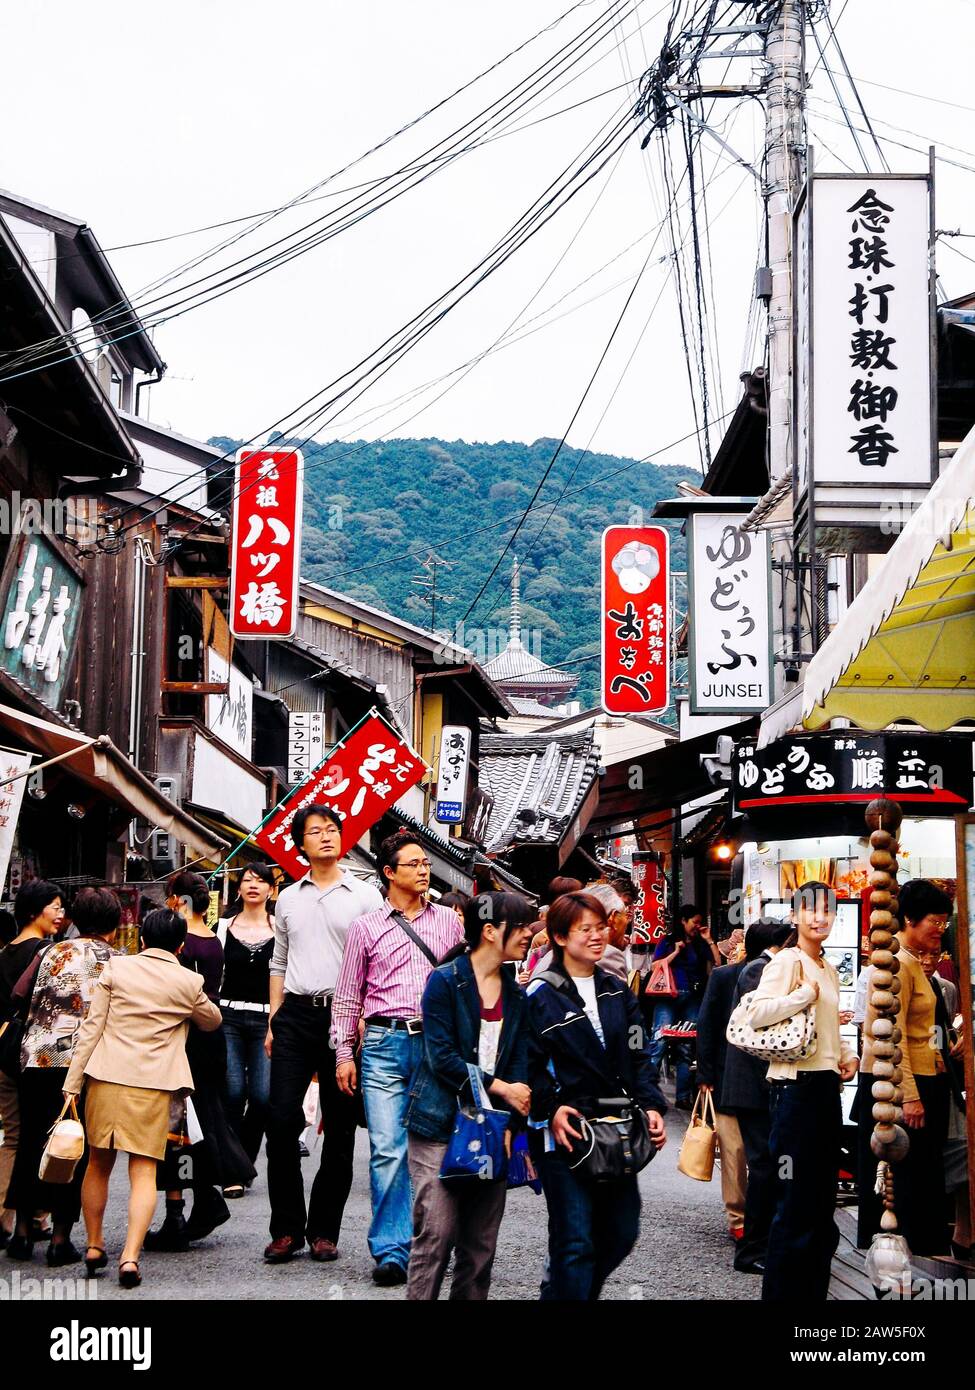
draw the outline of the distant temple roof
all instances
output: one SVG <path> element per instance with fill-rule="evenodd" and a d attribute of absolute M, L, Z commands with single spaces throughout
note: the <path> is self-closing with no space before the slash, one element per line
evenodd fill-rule
<path fill-rule="evenodd" d="M 486 674 L 509 694 L 518 693 L 529 696 L 533 695 L 545 704 L 544 696 L 561 700 L 578 685 L 579 675 L 551 668 L 525 648 L 521 640 L 520 573 L 517 559 L 515 558 L 512 575 L 511 606 L 508 644 L 498 655 L 485 662 L 483 668 Z"/>

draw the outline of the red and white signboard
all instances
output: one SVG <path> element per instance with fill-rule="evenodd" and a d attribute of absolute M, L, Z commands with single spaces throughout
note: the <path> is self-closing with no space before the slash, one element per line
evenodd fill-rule
<path fill-rule="evenodd" d="M 666 933 L 666 920 L 663 873 L 658 859 L 652 854 L 639 852 L 633 856 L 632 876 L 637 889 L 637 895 L 634 905 L 631 932 L 634 944 L 656 944 Z"/>
<path fill-rule="evenodd" d="M 290 827 L 297 810 L 314 803 L 326 804 L 341 817 L 343 852 L 350 850 L 368 829 L 428 772 L 427 765 L 379 716 L 371 715 L 344 740 L 327 761 L 309 775 L 252 839 L 296 880 L 310 867 L 291 840 Z"/>
<path fill-rule="evenodd" d="M 665 529 L 657 526 L 635 527 L 614 526 L 605 529 L 602 539 L 602 594 L 601 617 L 602 659 L 601 704 L 608 714 L 658 713 L 665 710 L 669 702 L 669 536 Z"/>
<path fill-rule="evenodd" d="M 237 638 L 288 638 L 295 634 L 297 623 L 303 483 L 303 460 L 300 451 L 293 449 L 241 449 L 237 455 L 232 515 L 232 552 L 230 610 L 230 632 Z"/>

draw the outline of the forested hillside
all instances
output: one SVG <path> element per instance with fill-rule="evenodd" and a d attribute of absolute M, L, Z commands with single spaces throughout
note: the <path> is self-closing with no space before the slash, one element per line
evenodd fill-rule
<path fill-rule="evenodd" d="M 483 660 L 506 641 L 513 553 L 518 555 L 522 576 L 523 641 L 546 663 L 578 662 L 581 700 L 593 701 L 599 663 L 589 660 L 598 650 L 599 538 L 606 525 L 648 522 L 655 501 L 674 495 L 677 481 L 693 476 L 681 469 L 567 448 L 562 453 L 502 566 L 460 632 L 459 624 L 523 513 L 556 448 L 556 440 L 540 439 L 531 444 L 400 439 L 377 442 L 341 442 L 305 445 L 306 481 L 302 574 L 428 628 L 431 623 L 430 581 L 433 553 L 442 564 L 436 563 L 436 629 L 454 633 Z M 684 540 L 672 527 L 672 568 L 685 570 Z M 210 441 L 225 450 L 237 447 L 230 439 Z"/>

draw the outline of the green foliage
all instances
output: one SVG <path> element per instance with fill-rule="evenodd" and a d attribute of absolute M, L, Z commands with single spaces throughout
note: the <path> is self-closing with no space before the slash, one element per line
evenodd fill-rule
<path fill-rule="evenodd" d="M 429 590 L 412 581 L 432 549 L 447 564 L 437 570 L 436 629 L 454 632 L 515 528 L 556 447 L 557 440 L 540 439 L 531 444 L 399 439 L 392 440 L 303 444 L 306 469 L 302 574 L 423 627 L 430 626 Z M 647 523 L 656 501 L 675 495 L 678 480 L 700 481 L 686 470 L 565 448 L 532 511 L 461 634 L 469 647 L 489 652 L 502 646 L 508 622 L 513 553 L 521 561 L 524 639 L 528 647 L 550 665 L 598 654 L 599 565 L 601 535 L 606 526 L 637 524 L 632 508 L 642 508 Z M 595 704 L 599 660 L 580 661 L 578 699 Z M 670 526 L 672 569 L 685 571 L 685 543 L 678 526 Z M 210 442 L 232 453 L 235 442 L 222 438 Z M 603 483 L 587 486 L 602 475 L 612 475 Z"/>

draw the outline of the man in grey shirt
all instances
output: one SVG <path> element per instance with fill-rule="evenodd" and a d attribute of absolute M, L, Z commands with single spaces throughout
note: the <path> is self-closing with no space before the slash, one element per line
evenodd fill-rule
<path fill-rule="evenodd" d="M 356 918 L 383 905 L 379 889 L 361 882 L 341 866 L 341 819 L 331 808 L 317 803 L 297 811 L 291 826 L 291 839 L 309 863 L 309 872 L 279 895 L 274 922 L 275 945 L 270 966 L 270 1014 L 266 1047 L 271 1059 L 270 1095 L 267 1131 L 267 1176 L 271 1210 L 269 1243 L 263 1255 L 268 1263 L 286 1263 L 308 1242 L 313 1260 L 335 1260 L 343 1211 L 351 1188 L 357 1111 L 355 1101 L 338 1091 L 330 1036 L 332 1001 L 350 923 Z M 318 1074 L 323 1123 L 322 1153 L 306 1213 L 298 1140 L 304 1125 L 302 1101 L 314 1074 Z"/>

